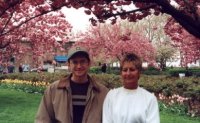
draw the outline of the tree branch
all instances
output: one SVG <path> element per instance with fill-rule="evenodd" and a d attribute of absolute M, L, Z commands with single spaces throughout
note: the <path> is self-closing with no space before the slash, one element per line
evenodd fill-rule
<path fill-rule="evenodd" d="M 2 17 L 5 13 L 5 12 L 11 8 L 12 8 L 18 4 L 19 4 L 23 1 L 22 0 L 18 0 L 18 1 L 13 2 L 11 5 L 6 8 L 0 13 L 0 17 Z"/>
<path fill-rule="evenodd" d="M 132 0 L 133 1 L 131 2 L 139 2 L 150 3 L 154 3 L 162 7 L 163 11 L 161 11 L 170 15 L 182 26 L 190 33 L 195 36 L 195 37 L 200 38 L 200 22 L 199 18 L 200 18 L 197 14 L 193 13 L 195 14 L 195 18 L 191 17 L 192 16 L 187 15 L 173 7 L 169 2 L 168 0 Z M 131 1 L 129 0 L 126 1 Z"/>
<path fill-rule="evenodd" d="M 124 15 L 137 12 L 138 11 L 142 11 L 147 10 L 156 6 L 156 4 L 153 4 L 155 5 L 151 5 L 143 8 L 133 10 L 120 13 L 112 14 L 106 14 L 102 16 L 106 18 L 114 17 L 122 15 Z"/>
<path fill-rule="evenodd" d="M 4 49 L 6 47 L 11 43 L 9 42 L 8 42 L 5 44 L 1 43 L 3 42 L 1 41 L 0 49 Z"/>
<path fill-rule="evenodd" d="M 13 11 L 10 16 L 3 28 L 0 33 L 1 34 L 2 34 L 10 21 L 13 16 L 14 11 Z"/>
<path fill-rule="evenodd" d="M 170 4 L 167 0 L 157 0 L 156 3 L 161 6 L 162 6 L 163 12 L 164 12 L 170 15 L 181 25 L 190 33 L 195 36 L 195 37 L 200 38 L 200 20 L 194 20 L 191 16 L 187 15 L 180 11 L 175 8 L 171 5 Z"/>
<path fill-rule="evenodd" d="M 46 14 L 50 12 L 59 10 L 62 6 L 55 8 L 48 11 L 46 11 L 37 15 L 26 20 L 22 22 L 8 31 L 4 33 L 0 34 L 0 36 L 6 35 L 7 34 L 22 26 L 24 24 L 32 20 L 33 19 L 37 18 L 38 17 Z"/>

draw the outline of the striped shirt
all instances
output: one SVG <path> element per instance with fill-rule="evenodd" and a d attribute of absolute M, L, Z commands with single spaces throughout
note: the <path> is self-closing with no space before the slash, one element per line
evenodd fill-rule
<path fill-rule="evenodd" d="M 87 92 L 89 84 L 89 82 L 81 83 L 82 84 L 74 82 L 71 79 L 70 84 L 72 93 L 72 97 L 73 113 L 73 123 L 81 123 L 82 121 L 83 116 L 86 103 Z"/>

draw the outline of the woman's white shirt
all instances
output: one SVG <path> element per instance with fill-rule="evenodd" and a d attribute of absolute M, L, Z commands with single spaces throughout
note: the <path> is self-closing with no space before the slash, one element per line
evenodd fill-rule
<path fill-rule="evenodd" d="M 155 96 L 146 90 L 140 87 L 137 87 L 139 88 L 132 90 L 126 89 L 123 87 L 121 87 L 116 89 L 110 90 L 105 99 L 103 107 L 103 123 L 160 123 L 159 112 L 159 110 L 157 100 Z"/>

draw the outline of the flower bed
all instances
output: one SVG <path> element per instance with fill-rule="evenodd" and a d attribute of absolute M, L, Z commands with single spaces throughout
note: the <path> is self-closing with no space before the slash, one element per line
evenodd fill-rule
<path fill-rule="evenodd" d="M 43 93 L 46 88 L 50 83 L 48 82 L 39 81 L 35 82 L 23 80 L 19 80 L 15 79 L 14 80 L 10 79 L 3 79 L 5 80 L 1 80 L 0 85 L 0 87 L 5 88 L 12 88 L 14 89 L 23 91 L 29 93 Z"/>

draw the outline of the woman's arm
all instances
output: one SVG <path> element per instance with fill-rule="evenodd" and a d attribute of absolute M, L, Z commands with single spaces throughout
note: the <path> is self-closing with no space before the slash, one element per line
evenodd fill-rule
<path fill-rule="evenodd" d="M 153 99 L 152 97 L 148 107 L 147 117 L 146 121 L 148 121 L 145 123 L 160 123 L 159 109 L 157 100 L 155 96 L 153 96 Z"/>

